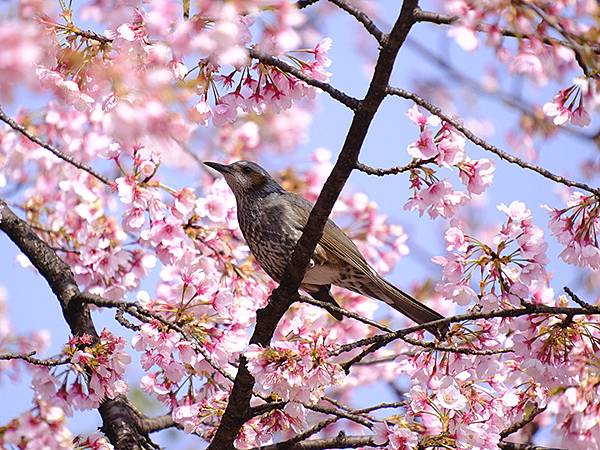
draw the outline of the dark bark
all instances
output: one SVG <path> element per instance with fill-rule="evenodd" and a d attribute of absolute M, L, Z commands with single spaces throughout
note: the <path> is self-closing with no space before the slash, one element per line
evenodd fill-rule
<path fill-rule="evenodd" d="M 91 317 L 88 305 L 78 300 L 80 291 L 70 267 L 41 239 L 34 232 L 30 226 L 11 211 L 4 201 L 0 200 L 0 228 L 19 249 L 26 255 L 48 284 L 59 301 L 64 317 L 73 335 L 78 336 L 85 334 L 90 335 L 94 341 L 98 341 L 98 335 Z M 133 407 L 125 397 L 121 396 L 114 399 L 107 399 L 98 408 L 103 421 L 102 430 L 116 449 L 138 450 L 156 447 L 151 441 L 143 428 L 143 417 Z"/>

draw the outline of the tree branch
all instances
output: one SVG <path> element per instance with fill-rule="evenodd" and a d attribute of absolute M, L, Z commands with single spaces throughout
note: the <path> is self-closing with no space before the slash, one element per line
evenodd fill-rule
<path fill-rule="evenodd" d="M 165 415 L 152 418 L 146 418 L 142 420 L 141 426 L 142 430 L 147 433 L 151 433 L 161 431 L 165 429 L 174 428 L 183 429 L 183 427 L 175 422 L 170 414 L 165 414 Z"/>
<path fill-rule="evenodd" d="M 407 39 L 406 45 L 414 48 L 424 58 L 436 65 L 457 82 L 478 94 L 491 98 L 502 103 L 508 107 L 520 112 L 522 114 L 532 117 L 537 121 L 540 121 L 539 113 L 536 113 L 536 106 L 515 95 L 508 91 L 492 90 L 486 88 L 481 80 L 471 77 L 460 71 L 450 63 L 447 57 L 436 54 L 416 39 Z M 584 132 L 578 127 L 554 125 L 552 121 L 547 116 L 543 116 L 543 127 L 547 127 L 554 130 L 570 134 L 580 139 L 593 140 L 597 134 Z"/>
<path fill-rule="evenodd" d="M 359 162 L 358 161 L 356 165 L 356 169 L 369 175 L 383 176 L 387 175 L 398 174 L 413 170 L 435 161 L 435 157 L 427 159 L 416 159 L 410 162 L 408 165 L 398 166 L 386 169 L 380 168 L 374 168 Z"/>
<path fill-rule="evenodd" d="M 111 184 L 110 180 L 104 176 L 95 172 L 92 168 L 85 164 L 78 161 L 71 156 L 63 152 L 57 148 L 49 144 L 31 133 L 23 126 L 19 124 L 5 113 L 0 106 L 0 120 L 4 122 L 14 130 L 19 132 L 31 141 L 50 151 L 54 155 L 77 168 L 85 171 L 106 185 Z"/>
<path fill-rule="evenodd" d="M 518 4 L 532 11 L 557 32 L 566 39 L 565 43 L 560 45 L 569 46 L 573 51 L 577 62 L 586 77 L 590 77 L 590 71 L 584 58 L 582 45 L 575 41 L 567 31 L 563 28 L 561 24 L 542 10 L 537 8 L 525 1 L 517 0 Z"/>
<path fill-rule="evenodd" d="M 296 3 L 298 9 L 302 9 L 311 5 L 318 2 L 318 0 L 298 0 Z"/>
<path fill-rule="evenodd" d="M 88 304 L 93 304 L 100 307 L 115 308 L 119 310 L 124 311 L 143 322 L 147 322 L 151 319 L 159 322 L 168 328 L 177 332 L 185 339 L 190 342 L 197 344 L 192 347 L 200 353 L 207 363 L 227 380 L 233 381 L 233 377 L 217 364 L 208 353 L 193 337 L 190 337 L 182 327 L 164 318 L 160 315 L 152 312 L 142 307 L 134 302 L 129 302 L 107 299 L 97 295 L 84 292 L 77 295 L 77 299 L 82 302 Z"/>
<path fill-rule="evenodd" d="M 388 327 L 377 322 L 366 318 L 360 315 L 347 310 L 342 308 L 337 307 L 331 304 L 312 299 L 305 296 L 301 296 L 299 300 L 303 303 L 311 304 L 325 309 L 330 312 L 337 312 L 345 316 L 356 320 L 365 324 L 379 329 L 386 332 L 392 332 L 393 330 Z"/>
<path fill-rule="evenodd" d="M 498 447 L 503 450 L 563 450 L 565 449 L 545 447 L 532 444 L 524 444 L 502 441 L 498 443 Z"/>
<path fill-rule="evenodd" d="M 414 339 L 407 336 L 400 336 L 400 339 L 412 345 L 443 352 L 454 353 L 469 355 L 489 355 L 514 352 L 510 349 L 500 349 L 496 350 L 492 349 L 488 350 L 484 350 L 472 348 L 448 346 L 439 345 L 433 342 Z"/>
<path fill-rule="evenodd" d="M 64 317 L 74 336 L 89 335 L 94 341 L 98 341 L 98 335 L 92 320 L 88 306 L 76 298 L 80 292 L 70 267 L 43 241 L 36 235 L 28 224 L 13 213 L 4 201 L 0 199 L 0 228 L 19 248 L 28 258 L 46 281 L 59 301 Z M 102 430 L 116 449 L 142 450 L 156 447 L 141 426 L 143 418 L 124 396 L 119 396 L 114 399 L 105 399 L 98 409 L 103 420 Z"/>
<path fill-rule="evenodd" d="M 534 304 L 527 304 L 526 307 L 507 310 L 499 310 L 483 313 L 471 313 L 454 316 L 406 328 L 392 333 L 382 334 L 363 339 L 347 344 L 341 346 L 331 354 L 336 355 L 353 350 L 360 347 L 369 346 L 358 355 L 343 364 L 344 370 L 348 371 L 351 366 L 361 360 L 366 356 L 393 341 L 397 339 L 401 339 L 408 334 L 424 329 L 428 327 L 465 321 L 479 319 L 499 318 L 508 317 L 517 317 L 534 314 L 549 314 L 554 315 L 561 314 L 565 314 L 569 316 L 582 315 L 600 314 L 600 307 L 594 306 L 587 308 L 557 307 Z"/>
<path fill-rule="evenodd" d="M 310 258 L 322 234 L 323 228 L 340 193 L 350 174 L 356 165 L 359 153 L 370 125 L 379 106 L 384 99 L 396 56 L 414 22 L 412 14 L 418 0 L 405 0 L 398 18 L 392 30 L 382 46 L 371 83 L 364 99 L 358 104 L 352 122 L 342 149 L 334 167 L 325 184 L 311 212 L 303 233 L 297 244 L 286 269 L 280 285 L 272 294 L 269 303 L 264 309 L 257 311 L 256 326 L 249 343 L 268 346 L 278 322 L 289 307 L 297 298 L 297 292 Z M 246 366 L 246 361 L 243 355 L 240 359 L 240 364 L 225 412 L 208 450 L 233 450 L 233 442 L 246 419 L 253 386 L 255 381 Z"/>
<path fill-rule="evenodd" d="M 571 300 L 587 310 L 593 310 L 594 307 L 595 306 L 582 300 L 568 287 L 566 285 L 563 289 L 571 299 Z"/>
<path fill-rule="evenodd" d="M 467 128 L 458 120 L 447 115 L 438 107 L 430 103 L 418 95 L 399 88 L 389 87 L 387 91 L 390 95 L 393 95 L 414 101 L 414 102 L 453 126 L 457 130 L 473 143 L 487 151 L 496 154 L 499 158 L 525 169 L 533 171 L 553 181 L 567 186 L 581 189 L 600 197 L 600 190 L 593 188 L 585 183 L 573 181 L 564 177 L 555 174 L 546 169 L 518 158 L 489 143 L 475 134 Z"/>
<path fill-rule="evenodd" d="M 290 445 L 283 443 L 260 447 L 260 450 L 313 450 L 336 449 L 368 447 L 382 447 L 385 445 L 380 445 L 374 444 L 372 436 L 347 436 L 342 432 L 335 437 L 331 438 L 308 440 Z"/>
<path fill-rule="evenodd" d="M 510 435 L 518 431 L 533 421 L 538 415 L 546 410 L 546 406 L 540 407 L 536 405 L 532 410 L 525 414 L 523 418 L 519 421 L 504 430 L 500 434 L 500 438 L 504 439 Z"/>
<path fill-rule="evenodd" d="M 321 89 L 333 98 L 354 111 L 358 108 L 360 101 L 335 88 L 328 83 L 320 81 L 310 77 L 300 70 L 281 60 L 272 56 L 261 53 L 254 48 L 250 48 L 249 53 L 250 57 L 258 60 L 265 65 L 275 67 L 284 72 L 288 73 L 314 87 Z"/>
<path fill-rule="evenodd" d="M 65 357 L 61 357 L 45 359 L 40 359 L 32 357 L 37 353 L 34 351 L 27 353 L 0 353 L 0 360 L 16 360 L 16 359 L 25 361 L 31 364 L 43 366 L 53 366 L 62 365 L 66 364 L 70 362 L 70 358 Z"/>
<path fill-rule="evenodd" d="M 379 29 L 368 15 L 361 11 L 357 8 L 349 3 L 345 0 L 328 0 L 354 17 L 358 22 L 362 24 L 367 31 L 379 42 L 377 43 L 383 44 L 386 37 L 384 33 Z"/>
<path fill-rule="evenodd" d="M 434 12 L 417 9 L 414 14 L 416 22 L 427 22 L 442 25 L 452 25 L 460 22 L 461 18 L 462 17 L 445 15 L 441 13 Z M 501 28 L 497 31 L 505 37 L 512 37 L 522 39 L 530 39 L 534 38 L 540 40 L 548 45 L 559 45 L 573 49 L 573 47 L 571 43 L 545 36 L 528 35 L 504 28 Z M 486 24 L 480 24 L 475 29 L 476 31 L 487 32 L 493 26 Z M 600 53 L 600 45 L 589 45 L 589 48 L 596 53 Z"/>

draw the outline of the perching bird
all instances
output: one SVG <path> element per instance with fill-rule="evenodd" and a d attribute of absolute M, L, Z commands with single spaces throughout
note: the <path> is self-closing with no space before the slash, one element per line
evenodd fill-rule
<path fill-rule="evenodd" d="M 237 203 L 237 214 L 239 225 L 253 255 L 270 277 L 279 282 L 306 224 L 313 205 L 301 196 L 285 190 L 267 171 L 255 163 L 247 161 L 238 161 L 229 165 L 210 162 L 203 163 L 220 172 L 233 192 Z M 323 231 L 323 235 L 314 252 L 300 287 L 317 300 L 338 305 L 330 293 L 331 285 L 339 286 L 363 295 L 381 300 L 419 324 L 441 319 L 444 317 L 386 281 L 368 264 L 354 243 L 333 221 L 328 220 Z M 429 328 L 431 332 L 439 336 L 445 334 L 448 325 Z M 343 317 L 338 313 L 331 313 L 338 321 Z"/>

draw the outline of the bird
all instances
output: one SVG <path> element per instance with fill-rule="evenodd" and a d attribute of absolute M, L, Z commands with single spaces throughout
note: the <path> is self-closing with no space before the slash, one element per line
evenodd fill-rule
<path fill-rule="evenodd" d="M 254 162 L 241 160 L 228 164 L 207 161 L 203 164 L 221 173 L 236 199 L 239 226 L 252 254 L 265 272 L 276 282 L 280 282 L 295 247 L 306 225 L 313 204 L 300 195 L 286 190 L 263 168 Z M 320 239 L 311 258 L 300 287 L 304 291 L 317 300 L 339 306 L 330 291 L 332 284 L 362 295 L 383 301 L 418 324 L 444 319 L 442 315 L 415 299 L 380 276 L 368 263 L 352 240 L 329 218 Z M 439 338 L 447 334 L 448 324 L 426 328 Z M 340 312 L 332 310 L 331 314 L 339 321 L 344 317 Z"/>

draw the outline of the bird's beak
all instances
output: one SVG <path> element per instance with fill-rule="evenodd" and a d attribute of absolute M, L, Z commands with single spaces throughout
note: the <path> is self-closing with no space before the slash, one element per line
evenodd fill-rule
<path fill-rule="evenodd" d="M 222 174 L 230 173 L 231 171 L 230 167 L 227 165 L 219 164 L 221 163 L 212 162 L 206 161 L 208 162 L 203 162 L 203 164 L 217 171 Z"/>

